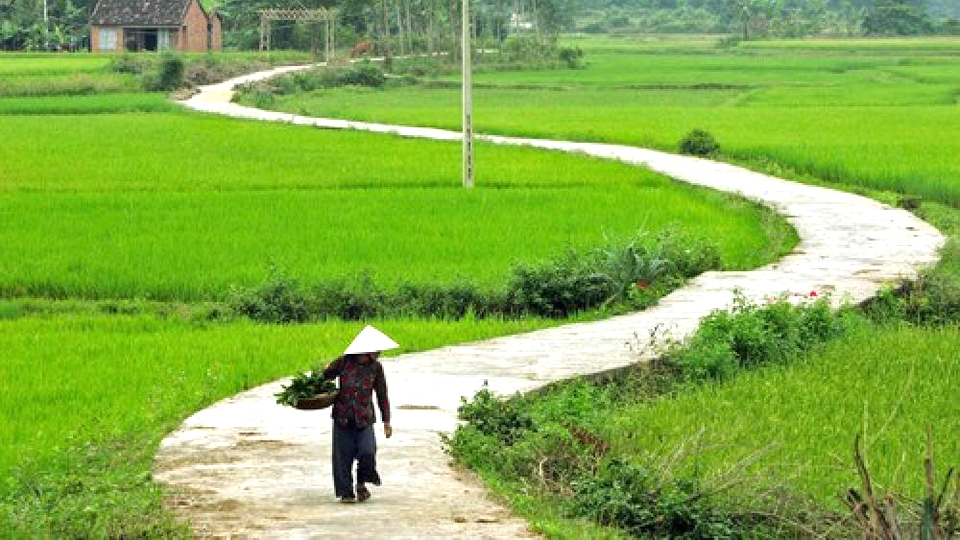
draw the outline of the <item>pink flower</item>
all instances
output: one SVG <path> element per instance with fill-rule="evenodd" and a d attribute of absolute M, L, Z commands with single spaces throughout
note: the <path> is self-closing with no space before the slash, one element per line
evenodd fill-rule
<path fill-rule="evenodd" d="M 812 298 L 816 298 L 818 297 L 818 293 L 814 290 L 809 293 L 809 297 Z"/>

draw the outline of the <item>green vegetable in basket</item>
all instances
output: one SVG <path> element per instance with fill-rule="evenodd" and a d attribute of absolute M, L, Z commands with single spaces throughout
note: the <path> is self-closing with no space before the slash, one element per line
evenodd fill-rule
<path fill-rule="evenodd" d="M 330 380 L 323 380 L 323 370 L 315 370 L 309 373 L 297 373 L 294 377 L 289 385 L 282 387 L 282 392 L 275 394 L 278 404 L 289 406 L 295 406 L 298 399 L 311 398 L 317 395 L 335 391 L 337 390 L 336 384 Z"/>

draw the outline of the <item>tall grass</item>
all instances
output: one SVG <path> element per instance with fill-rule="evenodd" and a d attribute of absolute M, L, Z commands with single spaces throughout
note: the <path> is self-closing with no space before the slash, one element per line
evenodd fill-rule
<path fill-rule="evenodd" d="M 851 454 L 852 440 L 859 433 L 863 435 L 873 476 L 878 484 L 918 499 L 923 492 L 924 425 L 931 424 L 937 436 L 938 462 L 951 465 L 960 461 L 960 418 L 955 389 L 960 380 L 960 333 L 955 326 L 929 330 L 904 326 L 892 329 L 863 326 L 849 336 L 829 344 L 824 350 L 791 364 L 745 373 L 726 383 L 713 384 L 654 403 L 626 408 L 612 415 L 605 431 L 617 451 L 641 459 L 660 454 L 667 455 L 699 433 L 701 449 L 684 464 L 683 470 L 709 478 L 724 474 L 750 455 L 763 454 L 746 471 L 754 486 L 778 486 L 794 493 L 813 497 L 822 505 L 840 510 L 842 490 L 859 485 Z"/>

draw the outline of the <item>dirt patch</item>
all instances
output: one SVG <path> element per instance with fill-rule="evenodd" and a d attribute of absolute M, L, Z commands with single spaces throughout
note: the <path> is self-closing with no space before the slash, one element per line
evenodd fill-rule
<path fill-rule="evenodd" d="M 270 439 L 255 439 L 253 440 L 239 440 L 234 446 L 235 449 L 240 450 L 248 450 L 252 449 L 259 450 L 277 450 L 295 447 L 296 445 L 285 441 Z"/>

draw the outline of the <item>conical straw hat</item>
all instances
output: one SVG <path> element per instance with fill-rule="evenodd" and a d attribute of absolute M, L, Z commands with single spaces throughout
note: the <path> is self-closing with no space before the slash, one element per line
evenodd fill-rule
<path fill-rule="evenodd" d="M 367 326 L 360 332 L 344 352 L 344 355 L 365 353 L 376 352 L 398 348 L 399 345 L 383 333 L 371 326 Z"/>

